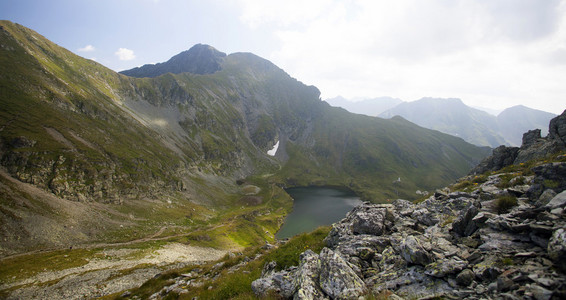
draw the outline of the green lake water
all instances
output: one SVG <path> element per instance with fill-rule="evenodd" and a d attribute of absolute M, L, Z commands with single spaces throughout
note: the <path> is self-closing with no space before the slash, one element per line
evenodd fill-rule
<path fill-rule="evenodd" d="M 293 211 L 287 216 L 283 225 L 276 235 L 277 239 L 283 239 L 288 238 L 300 233 L 309 232 L 320 226 L 332 224 L 344 218 L 346 213 L 363 202 L 355 194 L 350 191 L 341 189 L 325 187 L 301 187 L 286 189 L 286 191 L 294 200 Z"/>

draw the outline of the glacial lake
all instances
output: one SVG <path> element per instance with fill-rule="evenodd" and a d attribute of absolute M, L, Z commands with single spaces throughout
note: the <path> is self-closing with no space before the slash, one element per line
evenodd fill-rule
<path fill-rule="evenodd" d="M 285 239 L 304 232 L 309 232 L 320 226 L 329 225 L 343 219 L 350 210 L 362 203 L 358 196 L 349 190 L 327 187 L 298 187 L 285 190 L 294 200 L 293 211 L 287 216 L 283 225 L 277 233 L 276 238 L 281 239 Z"/>

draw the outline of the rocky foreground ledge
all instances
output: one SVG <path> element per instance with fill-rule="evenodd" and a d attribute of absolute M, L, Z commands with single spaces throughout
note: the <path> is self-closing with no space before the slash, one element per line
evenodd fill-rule
<path fill-rule="evenodd" d="M 439 191 L 419 204 L 399 199 L 390 204 L 375 204 L 365 203 L 352 210 L 343 220 L 335 224 L 325 240 L 327 246 L 318 255 L 309 249 L 301 254 L 299 266 L 276 272 L 274 262 L 265 265 L 261 278 L 252 282 L 252 288 L 259 297 L 275 294 L 283 298 L 306 299 L 356 299 L 373 295 L 387 296 L 391 299 L 431 299 L 435 297 L 477 299 L 566 299 L 566 162 L 546 164 L 533 168 L 534 175 L 528 176 L 512 173 L 502 173 L 488 176 L 483 183 L 470 187 L 468 192 Z M 553 188 L 546 188 L 544 183 L 550 182 Z"/>

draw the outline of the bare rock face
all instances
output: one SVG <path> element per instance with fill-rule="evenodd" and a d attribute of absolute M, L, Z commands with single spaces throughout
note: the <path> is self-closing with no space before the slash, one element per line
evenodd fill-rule
<path fill-rule="evenodd" d="M 368 205 L 361 205 L 352 211 L 351 217 L 353 221 L 352 224 L 352 232 L 355 234 L 370 234 L 379 236 L 383 234 L 385 230 L 386 209 L 382 208 L 375 208 Z"/>
<path fill-rule="evenodd" d="M 137 67 L 133 69 L 123 71 L 119 73 L 129 76 L 142 78 L 145 77 L 156 77 L 163 74 L 170 73 L 176 74 L 183 73 L 201 74 L 201 75 L 214 73 L 220 70 L 222 61 L 226 54 L 217 50 L 209 45 L 197 44 L 190 49 L 174 56 L 167 62 L 155 64 L 147 64 L 141 67 Z"/>
<path fill-rule="evenodd" d="M 556 162 L 554 163 L 550 163 L 537 166 L 530 169 L 535 173 L 534 184 L 528 189 L 527 196 L 531 199 L 538 199 L 545 191 L 549 189 L 556 193 L 560 193 L 562 191 L 566 189 L 566 181 L 563 179 L 566 178 L 566 162 Z"/>
<path fill-rule="evenodd" d="M 408 236 L 401 242 L 400 249 L 400 255 L 410 264 L 425 265 L 429 264 L 432 260 L 430 255 L 428 252 L 414 236 Z"/>
<path fill-rule="evenodd" d="M 559 116 L 555 118 L 550 121 L 549 130 L 549 138 L 554 140 L 559 143 L 561 143 L 562 146 L 566 146 L 566 111 Z"/>
<path fill-rule="evenodd" d="M 513 164 L 519 152 L 519 148 L 515 147 L 508 147 L 502 145 L 493 150 L 492 155 L 484 160 L 469 173 L 472 174 L 480 174 L 492 170 L 497 170 L 509 165 Z"/>
<path fill-rule="evenodd" d="M 473 218 L 479 213 L 479 209 L 473 205 L 468 208 L 462 211 L 458 217 L 453 224 L 453 231 L 461 236 L 469 236 L 473 234 L 478 228 Z"/>
<path fill-rule="evenodd" d="M 548 244 L 548 253 L 550 257 L 562 271 L 566 271 L 566 231 L 563 227 L 555 231 L 552 236 Z"/>
<path fill-rule="evenodd" d="M 319 282 L 321 263 L 318 255 L 309 249 L 301 254 L 299 267 L 296 273 L 295 282 L 297 289 L 293 299 L 328 299 L 324 296 L 324 292 L 321 290 Z"/>
<path fill-rule="evenodd" d="M 531 130 L 524 134 L 523 133 L 522 142 L 522 146 L 529 146 L 534 144 L 538 141 L 541 140 L 541 130 L 539 129 L 534 129 L 536 130 Z"/>
<path fill-rule="evenodd" d="M 323 291 L 333 299 L 353 299 L 366 293 L 367 289 L 364 282 L 356 274 L 351 267 L 338 253 L 333 251 L 328 248 L 324 248 L 320 254 L 321 269 L 320 274 L 320 285 Z"/>
<path fill-rule="evenodd" d="M 469 174 L 480 174 L 489 171 L 495 171 L 507 166 L 514 164 L 526 163 L 531 160 L 536 159 L 543 158 L 552 153 L 566 149 L 566 111 L 560 115 L 551 120 L 549 126 L 549 133 L 546 138 L 542 138 L 539 129 L 529 131 L 523 135 L 522 144 L 520 148 L 502 146 L 495 148 L 491 156 L 485 159 L 476 167 Z"/>
<path fill-rule="evenodd" d="M 296 271 L 296 267 L 286 270 L 275 272 L 273 270 L 276 264 L 273 262 L 266 264 L 262 273 L 262 277 L 259 279 L 252 282 L 252 289 L 257 296 L 266 297 L 271 294 L 274 293 L 278 294 L 285 298 L 289 298 L 292 297 L 296 289 L 294 279 Z"/>

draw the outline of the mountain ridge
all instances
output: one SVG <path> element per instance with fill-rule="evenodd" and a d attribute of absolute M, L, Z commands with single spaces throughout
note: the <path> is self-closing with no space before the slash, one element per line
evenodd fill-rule
<path fill-rule="evenodd" d="M 396 98 L 388 97 L 382 97 L 367 99 L 355 102 L 349 101 L 342 96 L 338 96 L 334 98 L 326 99 L 324 100 L 332 106 L 341 107 L 353 113 L 369 115 L 370 116 L 377 116 L 383 112 L 403 102 L 402 100 Z"/>
<path fill-rule="evenodd" d="M 503 145 L 520 146 L 522 133 L 532 129 L 541 129 L 543 135 L 547 135 L 546 123 L 557 115 L 521 105 L 510 107 L 495 114 L 488 112 L 484 109 L 467 106 L 458 98 L 438 98 L 426 97 L 415 101 L 405 102 L 399 99 L 388 97 L 375 98 L 354 102 L 340 96 L 324 100 L 335 107 L 340 107 L 354 113 L 385 118 L 390 118 L 395 115 L 400 115 L 418 125 L 463 138 L 469 142 L 481 146 L 489 146 L 494 148 Z M 427 102 L 424 106 L 422 102 Z M 460 117 L 452 117 L 456 115 Z"/>
<path fill-rule="evenodd" d="M 386 120 L 357 115 L 331 107 L 320 99 L 320 90 L 303 84 L 269 61 L 249 53 L 237 53 L 223 56 L 219 70 L 209 74 L 167 73 L 154 77 L 135 78 L 114 72 L 98 63 L 80 57 L 46 39 L 32 30 L 3 20 L 0 32 L 0 121 L 0 163 L 10 177 L 39 188 L 64 200 L 84 203 L 87 210 L 105 207 L 128 212 L 114 215 L 116 219 L 90 232 L 81 231 L 78 235 L 88 242 L 111 230 L 121 236 L 121 227 L 152 226 L 165 217 L 177 225 L 204 224 L 209 220 L 221 220 L 224 212 L 229 219 L 238 213 L 248 216 L 227 223 L 234 228 L 223 243 L 241 245 L 271 238 L 292 203 L 280 187 L 314 185 L 337 185 L 349 187 L 365 199 L 379 201 L 398 196 L 416 198 L 415 190 L 431 190 L 466 173 L 488 153 L 488 149 L 476 147 L 458 138 L 419 127 L 402 119 Z M 69 243 L 58 240 L 61 234 L 45 234 L 41 245 L 33 242 L 36 235 L 27 220 L 16 218 L 17 213 L 53 219 L 53 232 L 68 232 L 87 221 L 78 218 L 63 219 L 56 214 L 16 205 L 26 193 L 14 192 L 0 204 L 11 209 L 11 214 L 1 210 L 0 217 L 21 235 L 19 239 L 11 239 L 4 252 Z M 241 192 L 241 182 L 250 182 L 262 187 L 261 201 L 250 202 Z M 266 154 L 278 141 L 280 145 L 275 157 Z M 237 231 L 250 229 L 254 231 L 243 240 Z M 2 236 L 13 237 L 14 233 L 3 229 Z M 403 181 L 398 185 L 391 184 L 399 176 Z M 204 211 L 201 218 L 192 209 Z M 156 209 L 160 214 L 146 215 Z M 174 214 L 169 206 L 178 208 Z M 137 207 L 148 207 L 143 212 Z"/>
<path fill-rule="evenodd" d="M 213 46 L 202 44 L 196 44 L 188 50 L 182 52 L 172 57 L 166 62 L 154 64 L 148 64 L 128 70 L 121 71 L 120 73 L 128 76 L 141 78 L 146 77 L 156 77 L 168 73 L 178 74 L 188 72 L 186 73 L 201 74 L 199 75 L 211 74 L 219 70 L 220 70 L 220 65 L 226 54 L 217 50 Z"/>
<path fill-rule="evenodd" d="M 459 98 L 432 98 L 428 97 L 412 102 L 404 102 L 391 109 L 380 114 L 378 117 L 389 118 L 395 115 L 400 115 L 413 122 L 421 126 L 458 136 L 474 144 L 494 147 L 505 143 L 504 138 L 495 132 L 497 127 L 495 120 L 488 113 L 468 107 Z"/>

